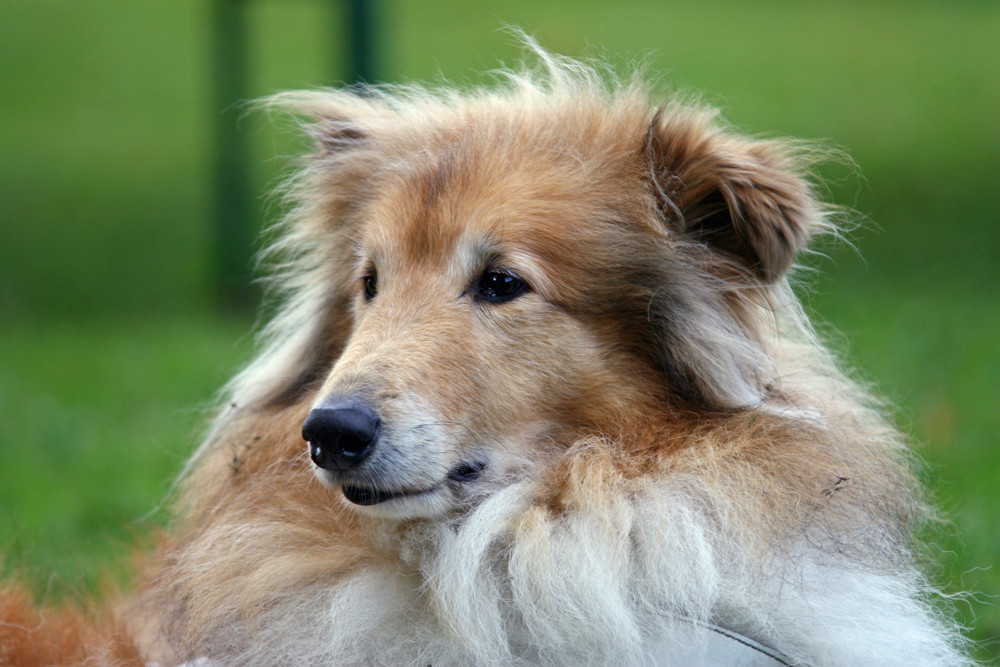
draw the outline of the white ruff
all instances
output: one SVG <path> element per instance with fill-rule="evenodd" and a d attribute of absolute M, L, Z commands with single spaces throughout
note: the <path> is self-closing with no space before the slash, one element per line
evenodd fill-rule
<path fill-rule="evenodd" d="M 530 506 L 532 489 L 526 481 L 500 490 L 456 523 L 423 524 L 386 539 L 384 546 L 401 550 L 403 561 L 361 567 L 337 582 L 306 583 L 268 611 L 249 642 L 232 636 L 220 636 L 213 665 L 467 665 L 690 665 L 713 664 L 721 649 L 710 623 L 733 629 L 784 655 L 791 665 L 967 665 L 952 645 L 958 638 L 920 601 L 919 578 L 914 571 L 864 573 L 833 557 L 800 549 L 798 555 L 772 559 L 766 566 L 743 552 L 744 536 L 720 528 L 718 498 L 689 479 L 635 487 L 630 494 L 599 494 L 594 504 L 555 517 Z"/>

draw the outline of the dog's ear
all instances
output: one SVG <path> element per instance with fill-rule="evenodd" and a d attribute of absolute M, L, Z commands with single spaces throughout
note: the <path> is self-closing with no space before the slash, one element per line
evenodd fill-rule
<path fill-rule="evenodd" d="M 310 126 L 309 133 L 321 154 L 331 154 L 341 152 L 362 146 L 368 139 L 368 135 L 361 125 L 356 122 L 345 119 L 321 119 Z"/>
<path fill-rule="evenodd" d="M 775 282 L 788 270 L 798 252 L 804 248 L 817 222 L 822 219 L 808 181 L 799 174 L 795 159 L 776 142 L 758 141 L 727 134 L 713 126 L 711 115 L 700 111 L 686 112 L 662 108 L 653 117 L 646 139 L 646 150 L 660 208 L 668 222 L 688 238 L 702 242 L 765 283 Z"/>
<path fill-rule="evenodd" d="M 265 351 L 233 384 L 234 402 L 240 405 L 254 404 L 266 407 L 285 407 L 309 396 L 322 381 L 341 352 L 352 325 L 351 309 L 354 262 L 351 223 L 380 157 L 375 137 L 379 123 L 386 113 L 384 105 L 355 91 L 291 91 L 270 97 L 264 104 L 293 118 L 312 143 L 311 152 L 301 161 L 298 173 L 283 186 L 290 209 L 280 226 L 282 232 L 261 257 L 272 269 L 268 287 L 273 304 L 278 305 L 262 335 Z"/>
<path fill-rule="evenodd" d="M 648 311 L 658 325 L 664 368 L 672 391 L 687 403 L 707 409 L 727 411 L 755 406 L 764 400 L 776 380 L 768 351 L 769 327 L 774 327 L 766 293 L 774 291 L 810 237 L 825 226 L 821 208 L 794 152 L 780 142 L 751 139 L 721 130 L 709 111 L 667 106 L 654 115 L 646 136 L 646 159 L 661 219 L 671 232 L 683 239 L 689 250 L 662 265 L 661 283 Z"/>
<path fill-rule="evenodd" d="M 386 109 L 376 95 L 366 95 L 363 90 L 342 90 L 294 91 L 276 94 L 263 102 L 268 107 L 288 112 L 305 121 L 301 124 L 305 132 L 313 141 L 316 151 L 314 158 L 339 154 L 367 145 L 371 138 L 371 126 L 386 114 Z"/>

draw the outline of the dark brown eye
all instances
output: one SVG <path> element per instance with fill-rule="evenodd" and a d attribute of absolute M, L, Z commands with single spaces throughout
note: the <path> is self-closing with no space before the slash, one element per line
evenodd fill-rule
<path fill-rule="evenodd" d="M 510 273 L 496 270 L 488 270 L 480 276 L 477 289 L 477 298 L 492 303 L 501 303 L 512 300 L 527 291 L 528 285 L 518 277 Z"/>
<path fill-rule="evenodd" d="M 378 290 L 377 275 L 374 271 L 371 271 L 362 278 L 364 296 L 367 301 L 371 301 L 376 295 Z"/>

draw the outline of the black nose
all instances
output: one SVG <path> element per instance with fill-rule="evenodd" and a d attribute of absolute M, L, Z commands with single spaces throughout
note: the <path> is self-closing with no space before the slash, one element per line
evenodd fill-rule
<path fill-rule="evenodd" d="M 372 451 L 378 433 L 380 422 L 377 414 L 369 407 L 357 403 L 349 406 L 329 408 L 315 408 L 309 414 L 303 425 L 302 431 L 303 437 L 308 442 L 311 458 L 318 467 L 326 469 L 344 470 L 358 466 Z"/>

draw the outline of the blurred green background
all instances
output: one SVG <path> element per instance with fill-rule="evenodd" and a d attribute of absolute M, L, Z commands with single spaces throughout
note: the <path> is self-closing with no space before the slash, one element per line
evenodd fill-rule
<path fill-rule="evenodd" d="M 854 208 L 866 220 L 847 245 L 830 248 L 809 281 L 808 303 L 838 348 L 893 404 L 926 464 L 925 477 L 950 520 L 936 536 L 939 582 L 950 591 L 979 591 L 978 597 L 955 602 L 987 661 L 998 657 L 1000 573 L 993 567 L 1000 553 L 1000 136 L 1000 3 L 968 0 L 805 3 L 786 0 L 681 2 L 385 0 L 378 5 L 378 72 L 381 79 L 481 81 L 480 73 L 521 57 L 504 24 L 522 26 L 550 50 L 572 56 L 600 56 L 622 66 L 644 56 L 668 89 L 699 90 L 738 127 L 754 132 L 827 140 L 852 155 L 861 172 L 835 165 L 825 168 L 832 201 Z M 212 264 L 213 127 L 220 113 L 212 97 L 212 35 L 208 0 L 0 0 L 0 546 L 5 572 L 24 571 L 52 598 L 95 588 L 99 573 L 121 571 L 127 543 L 154 530 L 164 516 L 158 505 L 196 440 L 213 393 L 250 354 L 252 317 L 217 307 Z M 324 0 L 248 0 L 251 98 L 284 89 L 335 83 L 344 76 L 341 15 Z M 301 144 L 290 131 L 275 131 L 265 114 L 249 114 L 239 124 L 251 146 L 254 228 L 281 213 L 267 195 Z"/>

